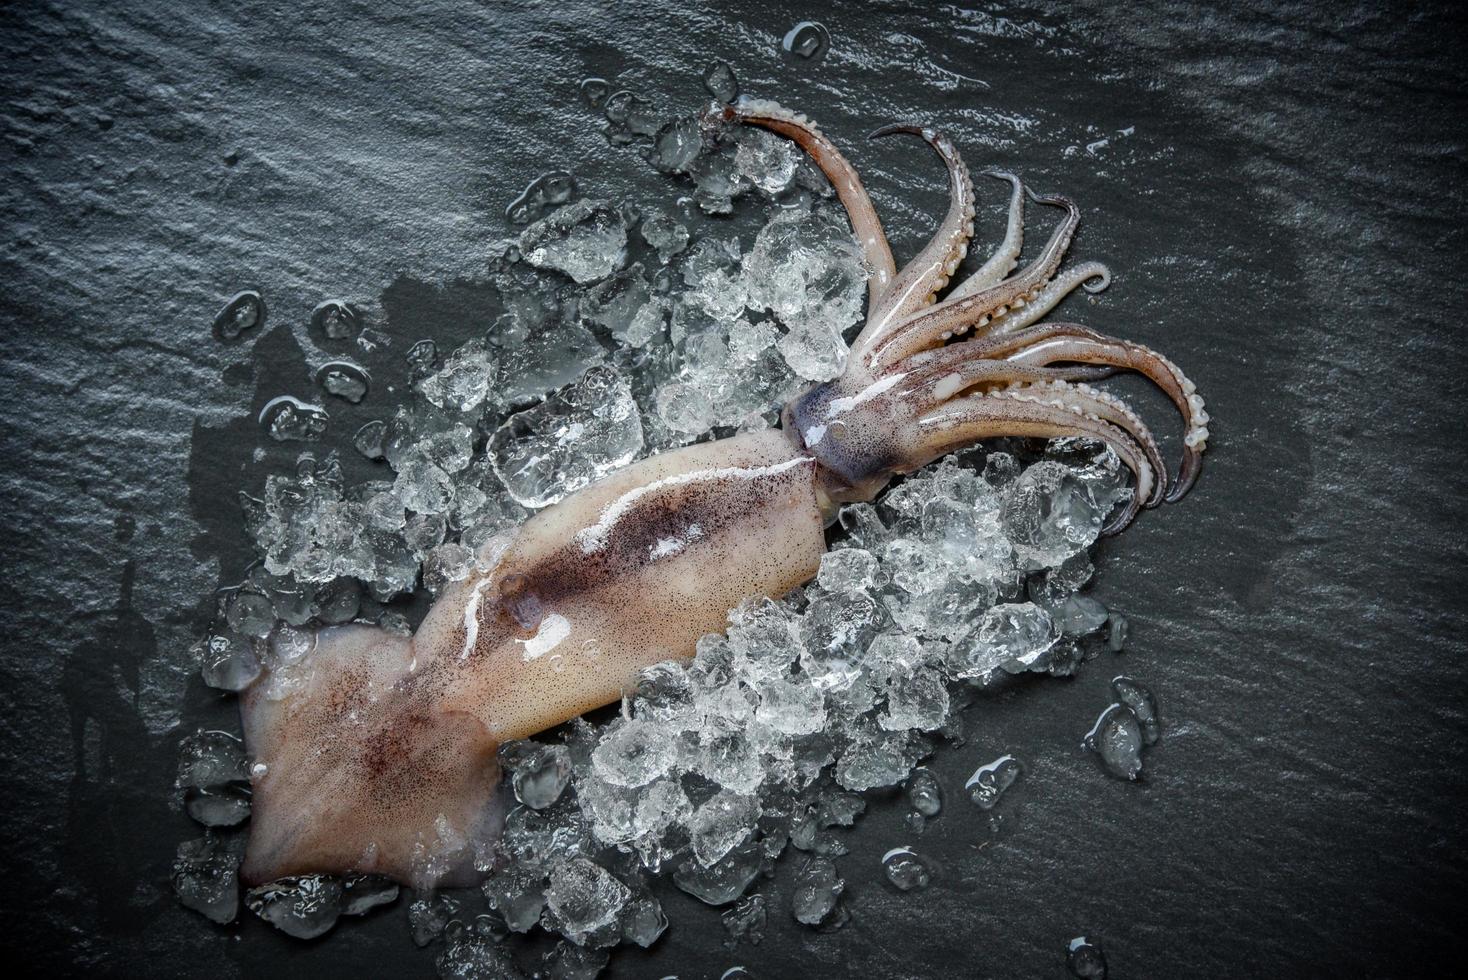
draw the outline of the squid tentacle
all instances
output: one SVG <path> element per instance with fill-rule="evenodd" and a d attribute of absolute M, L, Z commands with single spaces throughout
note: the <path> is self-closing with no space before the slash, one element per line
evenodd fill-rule
<path fill-rule="evenodd" d="M 1077 324 L 1058 322 L 1006 338 L 1016 343 L 1013 350 L 998 352 L 1009 362 L 1044 367 L 1056 362 L 1074 362 L 1109 365 L 1142 374 L 1159 387 L 1174 403 L 1185 422 L 1182 459 L 1177 477 L 1165 499 L 1169 503 L 1177 502 L 1187 494 L 1199 475 L 1209 433 L 1207 426 L 1210 420 L 1203 400 L 1192 381 L 1171 360 L 1143 345 L 1106 336 Z"/>
<path fill-rule="evenodd" d="M 758 126 L 790 139 L 809 155 L 827 178 L 846 211 L 869 273 L 868 282 L 869 303 L 875 305 L 891 284 L 895 273 L 895 264 L 886 235 L 869 197 L 855 169 L 830 140 L 818 130 L 811 120 L 772 101 L 742 97 L 732 105 L 710 107 L 705 117 Z"/>
<path fill-rule="evenodd" d="M 1166 484 L 1167 468 L 1157 441 L 1142 419 L 1122 400 L 1109 393 L 1082 383 L 1073 383 L 1064 369 L 1018 366 L 1011 362 L 986 360 L 963 360 L 956 363 L 932 364 L 903 378 L 900 395 L 920 402 L 926 411 L 981 386 L 1006 386 L 982 392 L 1036 401 L 1070 409 L 1109 423 L 1122 430 L 1136 442 L 1158 477 L 1144 506 L 1154 507 L 1162 503 Z"/>
<path fill-rule="evenodd" d="M 960 446 L 984 439 L 1005 436 L 1052 438 L 1070 436 L 1081 436 L 1101 441 L 1110 447 L 1133 474 L 1137 486 L 1129 501 L 1102 530 L 1103 536 L 1118 533 L 1133 521 L 1144 501 L 1152 499 L 1157 479 L 1142 450 L 1126 432 L 1109 422 L 1090 416 L 1080 409 L 1046 403 L 1025 392 L 1006 390 L 956 399 L 917 421 L 917 437 L 920 456 L 930 460 Z"/>
<path fill-rule="evenodd" d="M 987 171 L 985 176 L 1006 180 L 1013 184 L 1009 206 L 1006 233 L 1000 246 L 978 270 L 951 290 L 945 300 L 960 299 L 996 285 L 1012 272 L 1017 265 L 1023 243 L 1024 221 L 1024 203 L 1027 196 L 1027 191 L 1020 179 L 1012 173 L 1001 171 Z"/>
<path fill-rule="evenodd" d="M 974 230 L 974 190 L 968 170 L 954 144 L 940 131 L 911 124 L 894 124 L 878 129 L 869 136 L 874 139 L 901 133 L 917 135 L 929 144 L 946 165 L 950 182 L 950 203 L 944 218 L 923 250 L 898 272 L 891 285 L 870 312 L 863 334 L 868 337 L 877 335 L 889 324 L 933 303 L 937 292 L 944 288 L 967 253 L 967 247 Z"/>
<path fill-rule="evenodd" d="M 1079 210 L 1073 202 L 1063 197 L 1040 197 L 1031 195 L 1036 202 L 1064 207 L 1067 213 L 1038 257 L 1019 274 L 993 287 L 957 300 L 947 300 L 922 310 L 887 331 L 861 351 L 868 366 L 878 370 L 922 349 L 935 345 L 975 327 L 983 327 L 1034 298 L 1055 273 L 1073 237 L 1080 218 Z"/>
<path fill-rule="evenodd" d="M 1057 305 L 1078 286 L 1092 294 L 1105 290 L 1111 283 L 1111 271 L 1102 263 L 1093 261 L 1080 264 L 1062 272 L 1042 288 L 1036 296 L 1023 307 L 1022 312 L 1012 312 L 997 323 L 997 330 L 1004 333 L 1013 333 L 1038 321 Z"/>

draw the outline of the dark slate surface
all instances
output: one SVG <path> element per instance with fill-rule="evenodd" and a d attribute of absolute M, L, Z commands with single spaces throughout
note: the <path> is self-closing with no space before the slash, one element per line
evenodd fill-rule
<path fill-rule="evenodd" d="M 728 59 L 748 90 L 802 108 L 853 151 L 902 254 L 911 254 L 942 207 L 940 173 L 919 146 L 858 143 L 861 133 L 897 117 L 943 124 L 977 167 L 1002 165 L 1079 199 L 1089 216 L 1076 252 L 1110 262 L 1119 280 L 1101 299 L 1072 304 L 1076 318 L 1163 349 L 1196 377 L 1217 423 L 1200 489 L 1101 548 L 1095 594 L 1132 617 L 1134 640 L 1072 681 L 1036 680 L 973 708 L 970 745 L 937 757 L 950 807 L 917 845 L 942 863 L 930 890 L 900 898 L 879 884 L 878 856 L 906 838 L 897 802 L 876 800 L 841 862 L 853 922 L 835 934 L 805 932 L 789 918 L 788 866 L 771 885 L 772 919 L 763 945 L 724 950 L 718 917 L 675 891 L 665 897 L 674 926 L 653 952 L 618 955 L 611 977 L 716 977 L 736 963 L 761 976 L 1063 976 L 1065 941 L 1083 932 L 1102 941 L 1115 976 L 1417 976 L 1455 955 L 1455 904 L 1464 893 L 1464 492 L 1463 387 L 1465 74 L 1453 57 L 1464 24 L 1444 14 L 1356 5 L 1155 3 L 965 7 L 748 3 L 737 16 L 666 3 L 437 5 L 241 3 L 9 3 L 0 14 L 4 242 L 0 247 L 4 543 L 0 720 L 4 730 L 3 940 L 8 955 L 67 972 L 164 976 L 431 975 L 431 957 L 410 945 L 400 908 L 301 945 L 254 921 L 219 929 L 175 905 L 166 878 L 175 843 L 192 832 L 168 789 L 179 732 L 230 721 L 232 706 L 193 680 L 185 648 L 208 620 L 211 588 L 248 564 L 234 496 L 291 455 L 272 449 L 253 462 L 258 432 L 247 413 L 268 395 L 309 389 L 308 368 L 327 358 L 306 336 L 308 310 L 333 294 L 359 300 L 396 347 L 473 327 L 476 277 L 506 227 L 502 208 L 549 163 L 574 170 L 590 193 L 661 201 L 675 191 L 629 151 L 608 146 L 574 94 L 583 76 L 612 76 L 674 112 L 693 108 L 707 61 Z M 1167 726 L 1141 786 L 1108 780 L 1077 746 L 1121 669 L 1157 691 Z M 972 767 L 1007 750 L 1029 764 L 995 831 L 956 792 Z M 225 298 L 248 285 L 264 289 L 272 311 L 266 334 L 231 347 L 212 340 L 208 323 Z M 797 67 L 779 56 L 780 35 L 805 17 L 825 22 L 835 41 L 822 65 Z M 999 192 L 989 189 L 981 234 L 997 237 Z"/>

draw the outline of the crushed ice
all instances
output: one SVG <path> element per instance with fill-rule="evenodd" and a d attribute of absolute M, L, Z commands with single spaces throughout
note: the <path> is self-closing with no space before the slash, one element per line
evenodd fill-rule
<path fill-rule="evenodd" d="M 545 739 L 502 745 L 500 760 L 515 801 L 494 851 L 480 855 L 482 896 L 418 893 L 406 904 L 415 941 L 441 944 L 441 976 L 517 975 L 505 938 L 539 928 L 563 937 L 541 967 L 551 976 L 596 976 L 617 943 L 653 944 L 668 924 L 649 882 L 660 875 L 699 900 L 719 907 L 731 942 L 758 942 L 772 908 L 753 885 L 794 849 L 794 893 L 778 913 L 822 930 L 843 925 L 842 833 L 866 808 L 865 791 L 904 786 L 913 833 L 942 811 L 942 790 L 931 770 L 916 768 L 941 739 L 963 744 L 962 710 L 976 692 L 1018 673 L 1070 674 L 1105 643 L 1120 649 L 1126 621 L 1079 591 L 1093 574 L 1089 553 L 1110 510 L 1130 491 L 1112 452 L 1080 440 L 1056 440 L 1041 452 L 1022 442 L 947 458 L 900 482 L 876 503 L 846 506 L 816 580 L 782 599 L 750 601 L 730 613 L 728 632 L 703 637 L 692 662 L 646 669 L 612 721 L 597 727 L 580 718 Z M 641 143 L 653 165 L 687 184 L 702 211 L 725 214 L 744 196 L 780 204 L 751 241 L 711 231 L 693 212 L 577 200 L 569 174 L 545 174 L 510 211 L 529 224 L 489 272 L 506 311 L 485 333 L 446 353 L 429 340 L 404 346 L 408 400 L 339 442 L 382 464 L 382 478 L 348 486 L 337 453 L 303 454 L 294 473 L 269 475 L 259 496 L 242 494 L 245 522 L 262 560 L 221 602 L 217 624 L 196 650 L 207 684 L 242 691 L 269 667 L 269 698 L 284 698 L 310 678 L 314 627 L 361 620 L 407 634 L 411 624 L 391 603 L 421 586 L 433 593 L 490 565 L 495 541 L 527 516 L 638 456 L 773 423 L 780 404 L 808 384 L 838 375 L 864 302 L 865 274 L 856 245 L 823 177 L 787 142 L 755 129 L 710 135 L 687 119 L 659 120 L 637 95 L 589 78 L 581 96 L 606 116 L 609 140 Z M 240 824 L 249 817 L 249 764 L 233 737 L 207 731 L 187 740 L 177 787 L 207 836 L 180 846 L 173 880 L 183 903 L 222 923 L 239 909 Z M 306 875 L 250 890 L 247 907 L 289 935 L 306 938 L 399 897 L 384 879 Z M 1142 747 L 1157 739 L 1156 705 L 1147 689 L 1123 676 L 1114 683 L 1116 699 L 1088 738 L 1112 773 L 1136 778 Z M 329 436 L 326 410 L 283 395 L 260 418 L 272 439 L 317 441 Z M 977 769 L 964 791 L 980 808 L 993 808 L 1021 768 L 1006 755 Z M 886 879 L 904 892 L 929 883 L 931 862 L 904 846 L 881 858 Z M 365 370 L 340 360 L 318 374 L 326 395 L 372 404 Z M 335 341 L 366 333 L 358 309 L 334 300 L 317 307 L 312 331 Z M 220 315 L 217 332 L 230 340 L 263 321 L 265 304 L 255 292 L 239 294 Z M 731 100 L 739 88 L 727 65 L 714 64 L 703 82 L 714 96 Z M 787 48 L 815 58 L 825 37 L 794 31 Z"/>

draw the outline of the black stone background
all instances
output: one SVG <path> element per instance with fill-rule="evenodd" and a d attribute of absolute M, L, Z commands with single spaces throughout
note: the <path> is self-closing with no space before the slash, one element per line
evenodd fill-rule
<path fill-rule="evenodd" d="M 1073 317 L 1164 350 L 1195 377 L 1217 422 L 1199 489 L 1100 548 L 1094 594 L 1132 618 L 1132 642 L 1067 681 L 1036 679 L 971 708 L 969 745 L 937 756 L 949 807 L 923 838 L 909 841 L 898 801 L 876 797 L 840 862 L 853 921 L 839 933 L 810 933 L 789 919 L 789 862 L 770 884 L 771 919 L 763 945 L 724 950 L 717 914 L 670 888 L 663 895 L 673 926 L 652 952 L 618 952 L 609 977 L 715 977 L 737 963 L 761 977 L 1063 976 L 1065 942 L 1082 932 L 1103 942 L 1115 977 L 1444 975 L 1459 955 L 1465 782 L 1463 322 L 1465 105 L 1461 15 L 1407 4 L 1134 3 L 931 5 L 899 3 L 598 4 L 120 3 L 10 2 L 0 12 L 0 242 L 0 426 L 4 533 L 0 723 L 3 727 L 0 937 L 8 964 L 117 976 L 430 976 L 432 957 L 409 944 L 401 907 L 300 945 L 252 919 L 220 929 L 175 905 L 166 880 L 175 845 L 193 831 L 171 801 L 176 739 L 200 724 L 231 724 L 232 706 L 196 681 L 185 650 L 209 619 L 211 590 L 251 560 L 234 500 L 295 454 L 262 443 L 250 411 L 273 394 L 311 392 L 308 370 L 330 357 L 306 333 L 308 310 L 335 294 L 361 301 L 397 356 L 422 336 L 452 345 L 493 319 L 476 279 L 504 234 L 503 207 L 546 167 L 573 169 L 587 194 L 660 202 L 683 192 L 625 149 L 609 146 L 575 96 L 581 77 L 606 75 L 676 113 L 693 109 L 706 63 L 729 60 L 747 91 L 801 108 L 852 151 L 901 254 L 912 254 L 943 207 L 941 170 L 921 145 L 859 138 L 893 118 L 943 125 L 977 168 L 1000 165 L 1079 200 L 1088 216 L 1074 252 L 1108 261 L 1119 277 L 1108 293 L 1066 306 Z M 1121 670 L 1157 691 L 1166 728 L 1140 785 L 1109 780 L 1077 746 Z M 957 792 L 972 767 L 1009 750 L 1028 765 L 995 830 Z M 268 329 L 230 347 L 211 339 L 208 323 L 227 296 L 253 285 L 270 301 Z M 941 863 L 930 890 L 900 897 L 881 885 L 879 855 L 907 841 Z M 806 17 L 829 26 L 834 46 L 822 64 L 800 67 L 779 56 L 780 35 Z M 997 239 L 1003 189 L 984 187 L 979 240 Z M 344 411 L 332 438 L 343 441 L 359 417 Z"/>

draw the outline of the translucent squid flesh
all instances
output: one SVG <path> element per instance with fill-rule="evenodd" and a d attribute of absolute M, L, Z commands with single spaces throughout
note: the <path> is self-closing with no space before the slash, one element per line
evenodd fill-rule
<path fill-rule="evenodd" d="M 846 210 L 869 271 L 869 315 L 840 378 L 812 388 L 784 407 L 781 428 L 686 447 L 635 462 L 534 515 L 492 554 L 481 555 L 482 571 L 441 595 L 411 638 L 364 624 L 319 630 L 310 681 L 278 701 L 265 698 L 261 682 L 241 696 L 244 733 L 253 765 L 253 811 L 243 877 L 252 884 L 307 873 L 377 872 L 420 887 L 469 883 L 502 822 L 496 749 L 616 700 L 646 666 L 691 657 L 700 636 L 725 629 L 728 612 L 749 597 L 779 597 L 814 577 L 825 549 L 824 531 L 843 503 L 874 499 L 893 477 L 976 441 L 997 436 L 1084 436 L 1108 444 L 1134 475 L 1134 495 L 1105 528 L 1115 534 L 1143 508 L 1181 498 L 1196 479 L 1209 431 L 1202 400 L 1176 365 L 1141 345 L 1109 338 L 1074 324 L 1034 324 L 1072 288 L 1111 280 L 1098 262 L 1058 272 L 1080 216 L 1075 204 L 1058 197 L 1033 198 L 1065 209 L 1065 217 L 1038 257 L 1017 271 L 1025 197 L 1019 178 L 995 173 L 1014 185 L 1007 231 L 998 255 L 939 299 L 966 252 L 973 229 L 973 186 L 955 146 L 933 129 L 900 124 L 872 134 L 912 133 L 926 140 L 947 166 L 953 203 L 928 246 L 900 272 L 868 196 L 851 164 L 807 119 L 772 103 L 745 99 L 707 109 L 702 122 L 711 133 L 738 124 L 760 126 L 794 140 L 826 174 Z M 1174 401 L 1186 424 L 1183 460 L 1170 486 L 1157 443 L 1139 417 L 1118 399 L 1083 383 L 1116 370 L 1138 371 Z"/>

